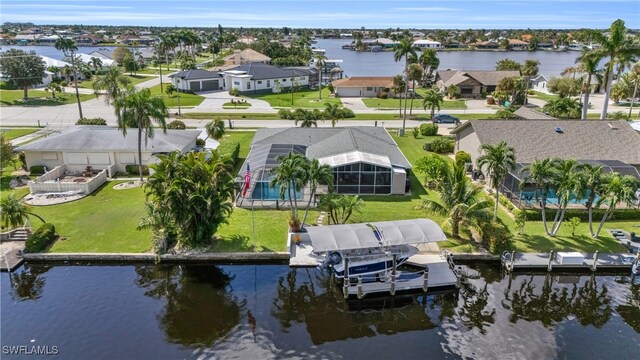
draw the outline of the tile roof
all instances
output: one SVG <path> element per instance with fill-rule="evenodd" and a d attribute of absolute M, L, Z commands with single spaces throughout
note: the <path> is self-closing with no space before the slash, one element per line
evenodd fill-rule
<path fill-rule="evenodd" d="M 481 144 L 494 144 L 504 141 L 515 149 L 517 161 L 521 163 L 530 163 L 537 159 L 555 157 L 563 159 L 590 160 L 615 160 L 634 165 L 640 165 L 640 133 L 636 132 L 626 121 L 602 120 L 471 120 L 455 129 L 452 133 L 457 134 L 462 130 L 470 126 L 477 135 Z M 555 128 L 560 128 L 562 132 L 557 132 Z"/>
<path fill-rule="evenodd" d="M 355 87 L 359 88 L 362 87 L 389 87 L 393 86 L 393 77 L 351 77 L 333 81 L 333 87 Z"/>
<path fill-rule="evenodd" d="M 271 61 L 271 58 L 263 54 L 252 49 L 245 49 L 239 52 L 240 57 L 243 62 L 267 62 Z M 225 61 L 230 60 L 234 60 L 236 53 L 234 53 L 224 58 Z"/>
<path fill-rule="evenodd" d="M 492 71 L 474 70 L 470 71 L 448 70 L 441 71 L 437 71 L 437 76 L 444 82 L 445 86 L 456 85 L 461 83 L 470 78 L 473 78 L 483 85 L 488 86 L 496 86 L 503 78 L 516 76 L 520 76 L 519 71 Z"/>

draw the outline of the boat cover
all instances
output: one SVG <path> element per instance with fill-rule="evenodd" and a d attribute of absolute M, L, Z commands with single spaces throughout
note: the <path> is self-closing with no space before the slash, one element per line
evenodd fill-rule
<path fill-rule="evenodd" d="M 442 230 L 434 221 L 427 219 L 412 219 L 404 220 L 367 223 L 306 227 L 315 252 L 323 252 L 372 248 L 383 246 L 392 246 L 444 241 L 446 237 Z"/>

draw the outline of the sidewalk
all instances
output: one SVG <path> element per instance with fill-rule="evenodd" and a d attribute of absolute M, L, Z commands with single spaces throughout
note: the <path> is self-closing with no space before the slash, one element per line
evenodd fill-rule
<path fill-rule="evenodd" d="M 45 136 L 54 131 L 51 130 L 46 128 L 42 128 L 37 131 L 27 135 L 13 139 L 11 142 L 12 145 L 15 146 L 28 142 L 36 138 L 43 136 Z"/>

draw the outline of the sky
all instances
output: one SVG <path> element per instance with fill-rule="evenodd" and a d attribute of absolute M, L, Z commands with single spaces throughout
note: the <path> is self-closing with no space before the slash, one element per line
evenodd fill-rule
<path fill-rule="evenodd" d="M 126 25 L 133 26 L 184 26 L 213 27 L 219 24 L 229 27 L 281 27 L 285 26 L 297 28 L 387 28 L 454 29 L 510 29 L 542 28 L 563 29 L 586 28 L 608 28 L 613 21 L 619 18 L 624 20 L 628 28 L 640 29 L 640 0 L 512 0 L 476 1 L 454 0 L 442 1 L 420 0 L 325 0 L 321 1 L 307 0 L 142 0 L 0 0 L 0 22 L 29 22 L 40 24 Z"/>

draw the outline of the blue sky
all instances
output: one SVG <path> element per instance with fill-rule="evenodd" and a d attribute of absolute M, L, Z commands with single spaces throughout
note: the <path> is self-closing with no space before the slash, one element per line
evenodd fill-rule
<path fill-rule="evenodd" d="M 629 28 L 640 29 L 640 0 L 530 0 L 463 1 L 455 0 L 442 1 L 372 0 L 330 0 L 316 1 L 308 0 L 262 1 L 230 0 L 49 0 L 0 0 L 0 20 L 41 24 L 83 24 L 151 26 L 216 26 L 220 24 L 231 27 L 290 27 L 367 28 L 456 28 L 460 29 L 523 28 L 607 28 L 616 18 L 622 18 Z"/>

